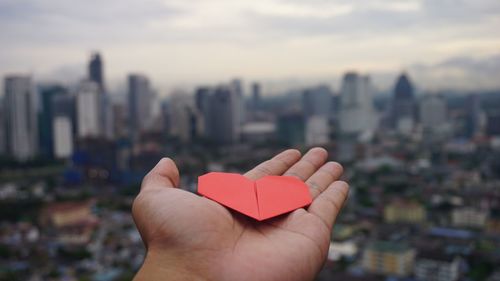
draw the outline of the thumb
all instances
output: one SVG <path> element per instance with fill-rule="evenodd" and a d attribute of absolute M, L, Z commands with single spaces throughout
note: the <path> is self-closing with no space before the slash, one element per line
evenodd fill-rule
<path fill-rule="evenodd" d="M 157 164 L 144 178 L 142 182 L 141 191 L 152 190 L 160 188 L 170 187 L 168 188 L 178 187 L 179 183 L 179 171 L 174 161 L 169 158 L 162 158 Z"/>

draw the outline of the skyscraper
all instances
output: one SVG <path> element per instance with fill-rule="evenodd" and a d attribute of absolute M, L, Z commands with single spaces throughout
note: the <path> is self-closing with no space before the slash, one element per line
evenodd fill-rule
<path fill-rule="evenodd" d="M 342 82 L 340 102 L 340 129 L 342 134 L 358 134 L 372 129 L 376 126 L 376 122 L 373 106 L 373 90 L 369 76 L 361 76 L 354 72 L 350 72 L 345 74 Z"/>
<path fill-rule="evenodd" d="M 0 155 L 5 155 L 6 153 L 6 131 L 5 112 L 4 99 L 0 98 Z"/>
<path fill-rule="evenodd" d="M 151 128 L 154 118 L 153 105 L 155 96 L 154 93 L 150 87 L 150 83 L 147 77 L 139 74 L 130 74 L 128 77 L 128 91 L 129 113 L 130 135 L 135 138 L 142 132 Z"/>
<path fill-rule="evenodd" d="M 43 86 L 39 89 L 41 105 L 41 109 L 39 121 L 40 127 L 40 154 L 45 157 L 54 157 L 54 152 L 53 125 L 54 113 L 53 100 L 58 96 L 67 94 L 67 90 L 60 85 L 47 85 Z"/>
<path fill-rule="evenodd" d="M 246 123 L 246 111 L 244 97 L 244 92 L 243 81 L 240 79 L 233 79 L 230 84 L 231 91 L 235 93 L 237 97 L 234 101 L 236 104 L 237 110 L 237 114 L 233 117 L 239 119 L 236 121 L 240 124 Z"/>
<path fill-rule="evenodd" d="M 318 117 L 323 117 L 328 119 L 332 113 L 332 98 L 333 96 L 329 87 L 325 86 L 320 86 L 314 88 L 306 89 L 303 93 L 303 110 L 306 117 L 310 117 L 314 116 Z"/>
<path fill-rule="evenodd" d="M 469 138 L 476 137 L 480 130 L 481 106 L 478 94 L 472 94 L 467 96 L 466 100 L 465 113 L 466 114 L 465 119 L 465 136 Z"/>
<path fill-rule="evenodd" d="M 196 109 L 194 105 L 193 96 L 186 93 L 177 92 L 172 95 L 170 99 L 168 112 L 169 114 L 169 120 L 172 120 L 170 127 L 170 134 L 176 137 L 183 142 L 189 142 L 194 136 L 193 132 L 197 129 L 192 127 L 194 126 L 192 121 L 194 117 Z"/>
<path fill-rule="evenodd" d="M 415 115 L 416 107 L 416 103 L 414 95 L 414 90 L 412 85 L 407 75 L 403 72 L 398 78 L 394 88 L 394 94 L 392 102 L 391 113 L 391 118 L 390 122 L 392 127 L 400 131 L 407 131 L 412 129 L 414 125 L 415 121 L 416 113 Z"/>
<path fill-rule="evenodd" d="M 277 122 L 277 128 L 278 140 L 286 145 L 291 146 L 295 146 L 304 144 L 305 138 L 305 119 L 302 113 L 298 112 L 289 112 L 278 116 Z"/>
<path fill-rule="evenodd" d="M 211 140 L 221 144 L 228 144 L 237 142 L 240 138 L 240 131 L 241 125 L 239 117 L 240 102 L 241 102 L 240 96 L 236 93 L 233 87 L 221 85 L 217 87 L 209 99 L 209 104 L 204 115 L 206 116 L 205 133 Z"/>
<path fill-rule="evenodd" d="M 73 153 L 74 137 L 76 133 L 75 102 L 75 97 L 68 93 L 56 95 L 52 98 L 52 126 L 53 156 L 58 159 L 70 157 Z"/>
<path fill-rule="evenodd" d="M 88 66 L 88 79 L 91 81 L 96 83 L 98 87 L 99 96 L 98 97 L 98 110 L 99 118 L 98 116 L 100 127 L 100 135 L 109 139 L 113 139 L 113 114 L 111 101 L 106 89 L 104 73 L 104 64 L 101 56 L 98 52 L 94 52 L 91 56 Z"/>
<path fill-rule="evenodd" d="M 94 52 L 91 56 L 91 58 L 88 67 L 88 79 L 91 81 L 95 82 L 98 86 L 99 90 L 101 94 L 105 92 L 105 86 L 103 68 L 103 62 L 102 62 L 100 54 L 98 52 Z"/>
<path fill-rule="evenodd" d="M 442 97 L 434 95 L 428 95 L 421 101 L 420 108 L 420 117 L 423 128 L 436 132 L 441 129 L 446 124 L 447 114 L 446 102 Z"/>
<path fill-rule="evenodd" d="M 98 84 L 92 81 L 85 80 L 81 82 L 78 88 L 76 96 L 77 130 L 79 138 L 95 138 L 100 136 L 99 104 L 99 89 Z"/>
<path fill-rule="evenodd" d="M 34 88 L 30 77 L 21 75 L 13 75 L 5 77 L 5 111 L 7 139 L 7 150 L 12 157 L 19 161 L 25 161 L 36 156 L 38 148 L 38 125 L 36 105 L 36 97 Z"/>
<path fill-rule="evenodd" d="M 252 85 L 252 108 L 253 110 L 257 110 L 260 109 L 261 97 L 261 86 L 259 83 L 255 82 Z"/>

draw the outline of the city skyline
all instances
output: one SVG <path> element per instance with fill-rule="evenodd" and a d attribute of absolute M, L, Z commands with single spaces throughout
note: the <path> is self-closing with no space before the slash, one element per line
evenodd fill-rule
<path fill-rule="evenodd" d="M 0 55 L 0 74 L 17 73 L 32 73 L 36 81 L 54 79 L 73 82 L 85 74 L 85 61 L 93 50 L 101 51 L 104 58 L 105 76 L 112 90 L 124 85 L 128 72 L 141 72 L 148 76 L 163 96 L 173 88 L 196 84 L 215 83 L 234 77 L 241 77 L 248 81 L 257 80 L 273 85 L 285 84 L 294 79 L 304 84 L 322 82 L 339 84 L 343 73 L 352 70 L 370 74 L 375 86 L 382 89 L 391 88 L 395 75 L 403 70 L 407 70 L 417 84 L 429 89 L 494 89 L 500 87 L 496 78 L 500 72 L 499 33 L 495 28 L 500 20 L 500 4 L 489 0 L 466 2 L 414 0 L 410 1 L 371 1 L 369 5 L 358 1 L 316 1 L 305 3 L 294 1 L 210 1 L 150 1 L 138 3 L 134 1 L 88 2 L 71 5 L 61 1 L 46 3 L 31 1 L 20 4 L 10 0 L 1 2 L 0 24 L 7 27 L 0 37 L 3 51 Z"/>

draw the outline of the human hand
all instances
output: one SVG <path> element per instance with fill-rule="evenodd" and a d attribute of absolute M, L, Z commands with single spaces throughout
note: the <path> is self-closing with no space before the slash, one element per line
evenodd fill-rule
<path fill-rule="evenodd" d="M 336 162 L 326 162 L 327 152 L 321 148 L 313 148 L 302 157 L 298 150 L 287 150 L 264 162 L 245 174 L 248 178 L 255 180 L 267 175 L 280 175 L 295 176 L 302 180 L 309 186 L 313 201 L 307 209 L 301 208 L 282 216 L 259 222 L 224 207 L 216 202 L 178 188 L 179 180 L 179 172 L 173 161 L 167 158 L 162 159 L 143 180 L 141 190 L 133 205 L 133 214 L 134 220 L 147 249 L 147 254 L 143 265 L 133 280 L 222 280 L 312 280 L 321 268 L 327 256 L 332 226 L 348 194 L 348 184 L 338 180 L 342 173 L 342 167 Z"/>

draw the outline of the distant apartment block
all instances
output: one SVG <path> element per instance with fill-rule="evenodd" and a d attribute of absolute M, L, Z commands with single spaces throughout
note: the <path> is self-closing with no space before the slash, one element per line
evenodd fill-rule
<path fill-rule="evenodd" d="M 485 226 L 487 219 L 488 215 L 487 211 L 471 207 L 465 207 L 461 208 L 457 208 L 453 210 L 451 215 L 452 219 L 453 226 L 460 227 L 477 228 L 481 228 Z"/>
<path fill-rule="evenodd" d="M 390 203 L 384 209 L 384 221 L 388 223 L 419 223 L 425 221 L 426 217 L 426 211 L 423 205 L 419 203 L 405 200 L 398 200 Z"/>
<path fill-rule="evenodd" d="M 415 265 L 415 276 L 417 280 L 422 281 L 454 281 L 459 278 L 460 270 L 460 258 L 457 256 L 447 255 L 441 252 L 435 251 L 425 251 L 418 254 Z"/>
<path fill-rule="evenodd" d="M 362 256 L 362 266 L 367 272 L 398 276 L 407 276 L 411 274 L 414 266 L 415 256 L 415 250 L 404 243 L 391 242 L 385 241 L 377 241 L 367 247 Z"/>

